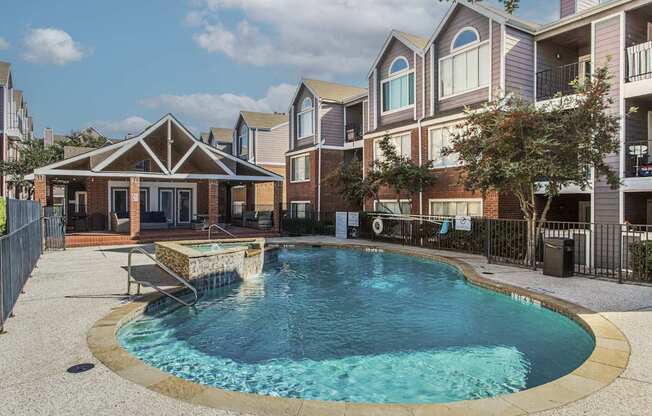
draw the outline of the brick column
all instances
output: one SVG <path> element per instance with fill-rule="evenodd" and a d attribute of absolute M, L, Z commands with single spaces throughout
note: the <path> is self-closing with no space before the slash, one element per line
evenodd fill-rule
<path fill-rule="evenodd" d="M 43 207 L 47 206 L 47 181 L 45 175 L 35 175 L 34 182 L 34 200 L 40 202 Z"/>
<path fill-rule="evenodd" d="M 219 180 L 208 180 L 208 221 L 209 225 L 218 224 L 219 220 Z"/>
<path fill-rule="evenodd" d="M 130 177 L 129 198 L 129 207 L 130 229 L 130 237 L 136 237 L 140 232 L 140 203 L 139 199 L 140 193 L 140 178 L 136 177 Z"/>
<path fill-rule="evenodd" d="M 272 230 L 276 233 L 281 233 L 281 207 L 283 195 L 283 182 L 274 182 L 274 195 L 273 202 L 274 206 L 273 219 L 273 226 Z"/>

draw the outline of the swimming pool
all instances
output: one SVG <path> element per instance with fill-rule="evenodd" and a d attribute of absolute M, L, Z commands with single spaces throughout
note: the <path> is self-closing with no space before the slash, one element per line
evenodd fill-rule
<path fill-rule="evenodd" d="M 320 400 L 379 403 L 432 403 L 484 398 L 522 390 L 549 382 L 574 370 L 592 353 L 594 339 L 572 320 L 544 308 L 468 284 L 458 270 L 443 263 L 398 254 L 327 248 L 313 249 L 281 249 L 278 262 L 257 278 L 205 293 L 194 310 L 170 306 L 154 314 L 136 319 L 121 328 L 117 336 L 122 346 L 150 365 L 188 380 L 228 390 L 276 396 Z"/>

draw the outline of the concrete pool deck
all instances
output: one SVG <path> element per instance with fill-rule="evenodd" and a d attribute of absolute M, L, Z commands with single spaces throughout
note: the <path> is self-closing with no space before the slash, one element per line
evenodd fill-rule
<path fill-rule="evenodd" d="M 15 309 L 16 316 L 4 325 L 8 333 L 0 336 L 0 397 L 5 398 L 0 408 L 0 415 L 33 414 L 201 414 L 226 415 L 231 413 L 194 405 L 170 398 L 128 381 L 109 370 L 91 354 L 86 341 L 87 334 L 96 321 L 122 305 L 126 282 L 124 269 L 128 249 L 121 247 L 76 249 L 44 254 Z M 611 384 L 591 396 L 560 408 L 541 413 L 547 415 L 647 415 L 652 407 L 652 329 L 652 288 L 617 284 L 580 278 L 558 279 L 543 276 L 538 272 L 486 264 L 485 258 L 446 252 L 434 252 L 439 255 L 459 258 L 473 266 L 477 271 L 494 273 L 485 277 L 577 303 L 595 311 L 618 327 L 631 342 L 631 358 L 623 373 Z M 68 367 L 84 362 L 94 363 L 97 367 L 85 373 L 77 374 L 65 373 Z M 333 238 L 301 238 L 281 241 L 336 242 Z M 492 414 L 488 408 L 477 414 Z M 143 257 L 134 257 L 145 264 Z M 263 408 L 258 414 L 266 414 Z M 452 408 L 450 414 L 458 414 Z"/>

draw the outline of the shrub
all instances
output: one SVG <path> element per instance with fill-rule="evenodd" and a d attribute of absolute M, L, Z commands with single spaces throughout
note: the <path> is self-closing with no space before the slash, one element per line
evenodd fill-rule
<path fill-rule="evenodd" d="M 629 256 L 630 266 L 633 272 L 633 276 L 637 279 L 647 281 L 652 280 L 652 241 L 640 241 L 638 242 L 634 242 L 629 245 Z"/>
<path fill-rule="evenodd" d="M 0 197 L 0 235 L 4 235 L 6 232 L 7 224 L 7 205 L 6 200 L 4 197 Z"/>

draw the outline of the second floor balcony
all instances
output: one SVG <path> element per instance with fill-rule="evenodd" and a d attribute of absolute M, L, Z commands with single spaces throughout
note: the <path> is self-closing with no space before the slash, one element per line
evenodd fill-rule
<path fill-rule="evenodd" d="M 537 101 L 541 101 L 550 99 L 560 96 L 574 95 L 575 91 L 573 84 L 574 81 L 582 81 L 591 75 L 591 63 L 587 61 L 582 62 L 577 62 L 541 71 L 536 74 L 536 97 Z"/>
<path fill-rule="evenodd" d="M 652 42 L 647 42 L 632 46 L 626 49 L 626 75 L 625 73 L 626 82 L 635 82 L 643 80 L 652 79 Z"/>
<path fill-rule="evenodd" d="M 625 144 L 625 177 L 629 178 L 648 177 L 652 178 L 652 159 L 650 156 L 651 146 L 652 142 L 646 141 L 628 141 Z"/>
<path fill-rule="evenodd" d="M 362 127 L 361 125 L 356 123 L 357 124 L 347 124 L 346 127 L 346 142 L 354 142 L 362 139 L 363 137 Z"/>

